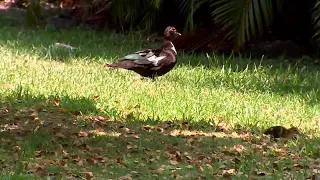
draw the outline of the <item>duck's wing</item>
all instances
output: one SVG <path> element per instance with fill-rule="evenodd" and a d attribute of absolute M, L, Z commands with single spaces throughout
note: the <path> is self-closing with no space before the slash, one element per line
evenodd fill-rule
<path fill-rule="evenodd" d="M 137 52 L 127 55 L 119 59 L 121 61 L 127 60 L 134 61 L 134 63 L 142 65 L 150 65 L 157 66 L 159 61 L 165 58 L 165 56 L 160 56 L 159 58 L 160 52 L 163 50 L 159 49 L 148 49 L 144 50 L 138 51 Z"/>

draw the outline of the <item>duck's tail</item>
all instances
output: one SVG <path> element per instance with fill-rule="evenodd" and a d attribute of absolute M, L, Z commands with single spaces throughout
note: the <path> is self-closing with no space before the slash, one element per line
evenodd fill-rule
<path fill-rule="evenodd" d="M 108 67 L 117 68 L 118 67 L 117 63 L 111 63 L 113 64 L 105 63 L 104 67 L 107 68 Z"/>
<path fill-rule="evenodd" d="M 107 68 L 121 68 L 131 70 L 134 66 L 135 68 L 135 64 L 131 61 L 120 61 L 122 62 L 118 62 L 110 64 L 109 63 L 105 63 L 104 67 Z"/>

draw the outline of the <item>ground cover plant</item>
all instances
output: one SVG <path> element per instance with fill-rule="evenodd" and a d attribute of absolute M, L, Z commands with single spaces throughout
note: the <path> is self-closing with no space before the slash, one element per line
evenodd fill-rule
<path fill-rule="evenodd" d="M 119 57 L 143 48 L 156 47 L 158 43 L 148 41 L 146 37 L 134 32 L 124 35 L 108 32 L 85 31 L 77 29 L 55 31 L 48 28 L 44 30 L 30 30 L 13 27 L 5 27 L 0 30 L 0 92 L 1 96 L 0 133 L 0 155 L 1 179 L 36 179 L 40 178 L 75 179 L 195 179 L 225 178 L 234 179 L 294 179 L 313 178 L 320 173 L 319 145 L 320 94 L 318 89 L 320 85 L 318 66 L 302 62 L 294 63 L 283 60 L 252 59 L 245 57 L 226 56 L 211 54 L 196 55 L 178 54 L 178 64 L 174 70 L 155 81 L 145 79 L 141 80 L 132 72 L 120 70 L 108 70 L 103 68 L 104 62 L 113 62 Z M 263 129 L 274 125 L 297 126 L 302 133 L 299 138 L 275 142 L 262 135 Z M 75 52 L 55 47 L 56 42 L 69 44 L 78 48 Z"/>

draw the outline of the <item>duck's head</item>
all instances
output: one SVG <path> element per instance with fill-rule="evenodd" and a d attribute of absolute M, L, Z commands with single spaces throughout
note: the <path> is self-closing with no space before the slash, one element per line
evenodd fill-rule
<path fill-rule="evenodd" d="M 164 37 L 166 40 L 170 40 L 170 41 L 178 37 L 179 36 L 180 36 L 182 35 L 178 32 L 177 31 L 175 27 L 169 26 L 164 30 Z"/>

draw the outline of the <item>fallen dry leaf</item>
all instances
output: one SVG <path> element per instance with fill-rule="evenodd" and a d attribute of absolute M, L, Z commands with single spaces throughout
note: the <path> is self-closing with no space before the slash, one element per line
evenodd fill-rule
<path fill-rule="evenodd" d="M 245 147 L 239 144 L 237 144 L 233 146 L 233 149 L 238 152 L 242 152 L 245 148 Z"/>
<path fill-rule="evenodd" d="M 120 127 L 119 128 L 122 133 L 129 133 L 130 131 L 130 129 L 122 126 Z"/>
<path fill-rule="evenodd" d="M 79 160 L 77 163 L 78 166 L 83 166 L 83 160 Z"/>
<path fill-rule="evenodd" d="M 47 176 L 48 173 L 47 172 L 43 167 L 38 167 L 35 172 L 38 176 L 42 178 L 46 176 Z"/>
<path fill-rule="evenodd" d="M 229 169 L 227 170 L 223 170 L 223 173 L 222 173 L 224 177 L 228 177 L 235 174 L 236 170 L 234 169 Z"/>
<path fill-rule="evenodd" d="M 84 131 L 80 130 L 82 131 L 79 131 L 78 136 L 81 137 L 87 137 L 88 135 L 88 133 Z"/>
<path fill-rule="evenodd" d="M 75 116 L 77 116 L 82 115 L 81 111 L 71 111 L 71 114 Z"/>
<path fill-rule="evenodd" d="M 132 180 L 133 178 L 132 179 L 131 174 L 127 174 L 129 175 L 122 176 L 117 179 L 119 180 Z"/>
<path fill-rule="evenodd" d="M 19 152 L 21 149 L 21 147 L 19 146 L 14 146 L 13 149 L 14 152 Z"/>
<path fill-rule="evenodd" d="M 56 137 L 61 138 L 65 138 L 65 134 L 64 136 L 63 134 L 59 132 L 55 134 Z"/>
<path fill-rule="evenodd" d="M 97 95 L 93 97 L 93 101 L 96 102 L 99 100 L 99 95 L 98 97 Z"/>
<path fill-rule="evenodd" d="M 63 114 L 70 112 L 66 109 L 60 109 L 59 112 Z"/>
<path fill-rule="evenodd" d="M 19 159 L 19 156 L 18 152 L 14 152 L 13 157 L 13 159 L 16 163 Z"/>
<path fill-rule="evenodd" d="M 173 160 L 171 160 L 168 162 L 172 165 L 178 165 L 179 163 L 180 162 Z"/>
<path fill-rule="evenodd" d="M 60 105 L 60 101 L 59 100 L 55 100 L 54 103 L 56 107 L 59 107 Z"/>
<path fill-rule="evenodd" d="M 161 167 L 156 171 L 158 175 L 159 174 L 162 174 L 164 170 L 164 169 L 165 168 Z"/>
<path fill-rule="evenodd" d="M 93 179 L 93 173 L 91 172 L 86 172 L 85 175 L 86 180 L 90 180 Z"/>
<path fill-rule="evenodd" d="M 90 158 L 86 159 L 87 163 L 91 165 L 93 165 L 97 164 L 97 160 L 93 158 Z"/>
<path fill-rule="evenodd" d="M 196 164 L 196 168 L 199 173 L 202 173 L 204 170 L 202 166 L 198 164 Z"/>

